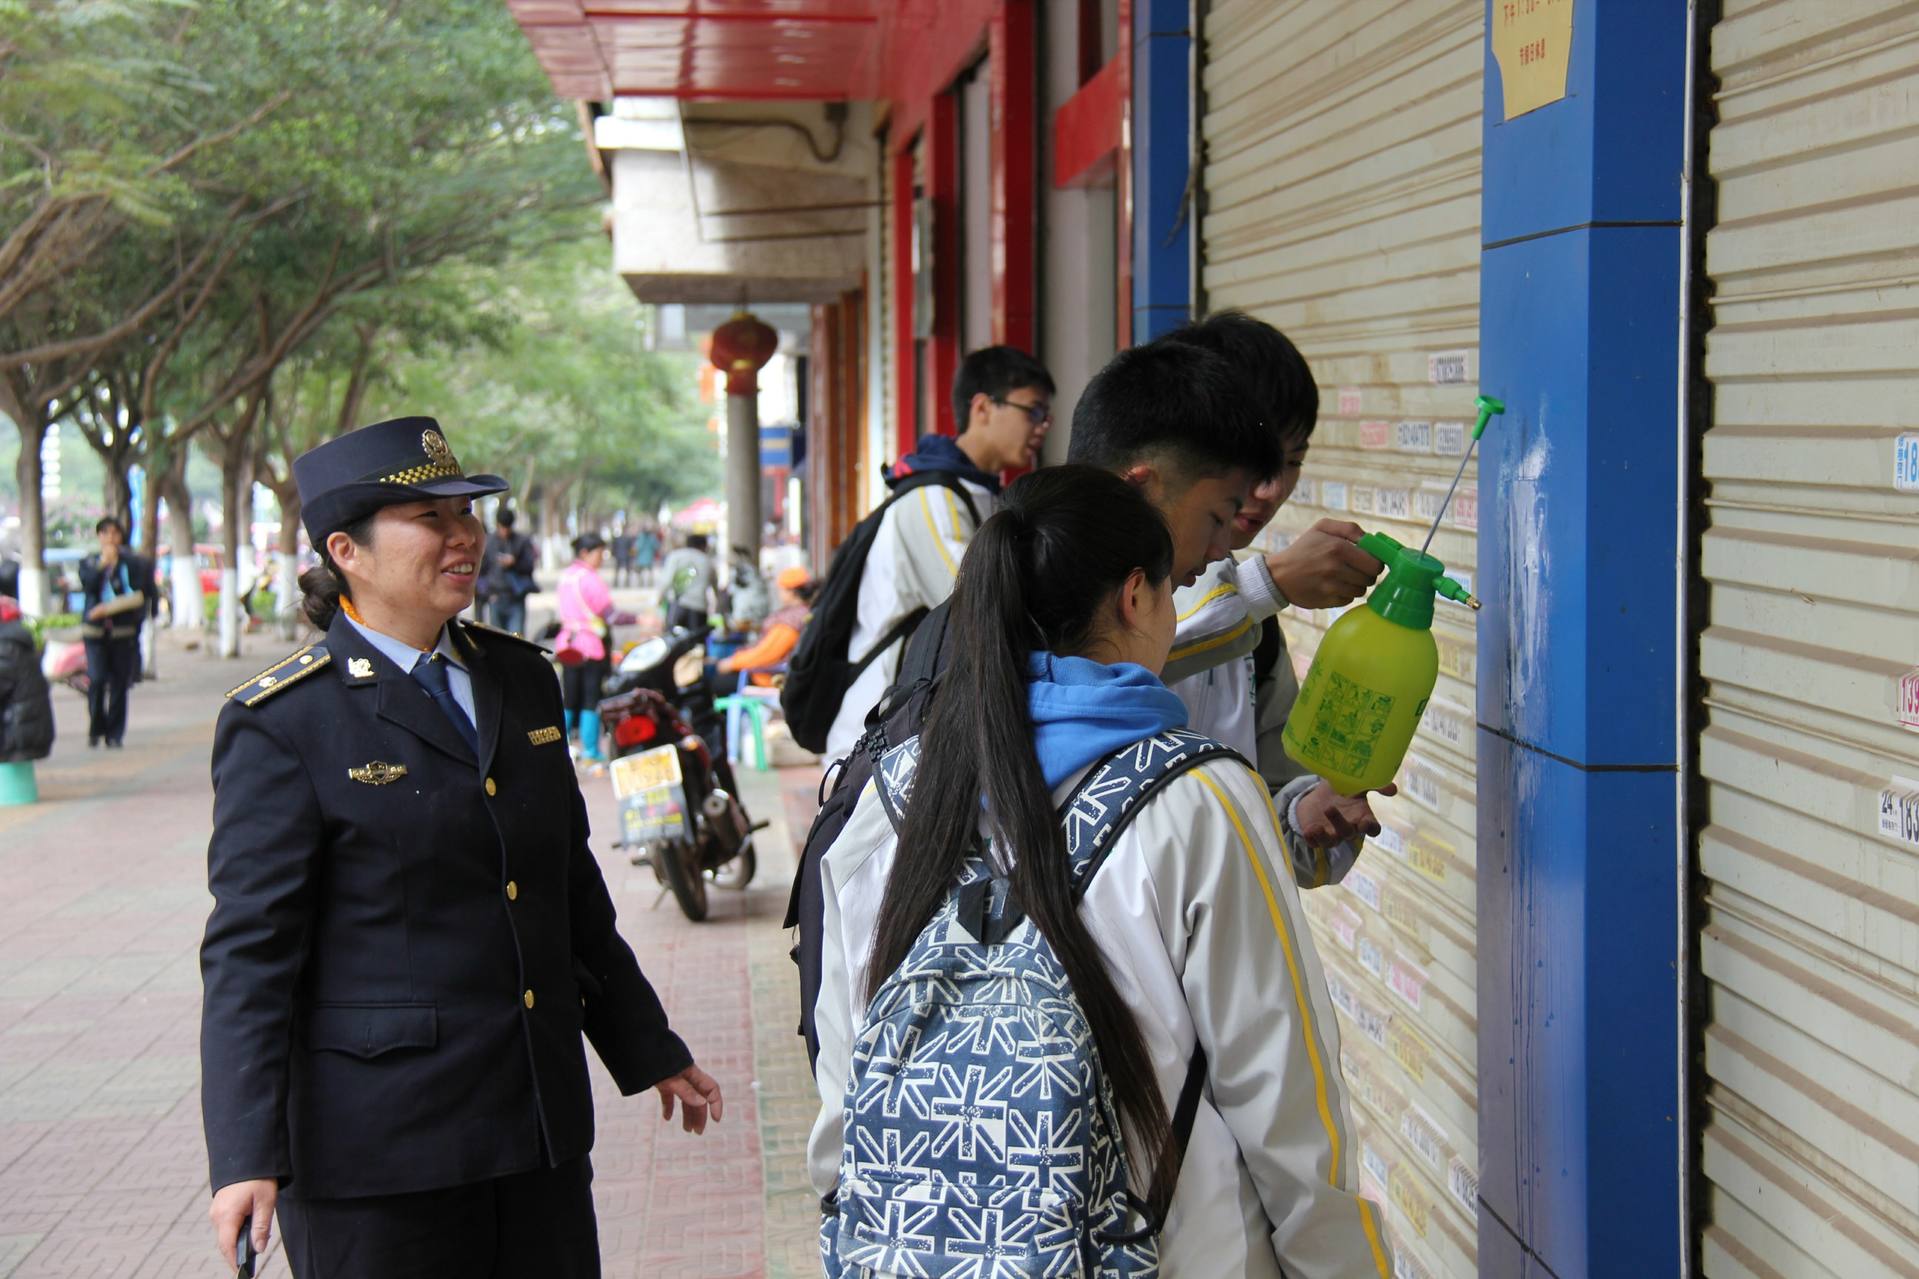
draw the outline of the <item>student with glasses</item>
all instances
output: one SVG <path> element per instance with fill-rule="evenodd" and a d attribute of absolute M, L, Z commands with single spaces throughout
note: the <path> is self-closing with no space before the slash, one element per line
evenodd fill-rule
<path fill-rule="evenodd" d="M 867 714 L 894 679 L 912 617 L 938 606 L 951 594 L 959 563 L 977 526 L 996 511 L 1002 471 L 1034 467 L 1052 420 L 1053 379 L 1043 365 L 1015 347 L 993 346 L 972 352 L 961 362 L 952 391 L 957 438 L 929 434 L 891 470 L 890 484 L 927 471 L 947 472 L 950 480 L 917 488 L 888 508 L 865 565 L 860 585 L 858 619 L 848 646 L 848 660 L 856 664 L 874 653 L 849 688 L 827 737 L 827 758 L 844 756 L 864 730 Z"/>

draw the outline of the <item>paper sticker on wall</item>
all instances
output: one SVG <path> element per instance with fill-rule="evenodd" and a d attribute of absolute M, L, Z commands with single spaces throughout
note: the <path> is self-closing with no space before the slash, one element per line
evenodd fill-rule
<path fill-rule="evenodd" d="M 1395 431 L 1395 446 L 1398 451 L 1424 454 L 1433 452 L 1433 423 L 1421 421 L 1403 421 L 1396 424 Z"/>
<path fill-rule="evenodd" d="M 1360 422 L 1359 427 L 1359 443 L 1361 448 L 1367 450 L 1382 450 L 1391 447 L 1393 435 L 1393 424 L 1386 421 L 1375 420 Z"/>
<path fill-rule="evenodd" d="M 1361 412 L 1362 400 L 1361 390 L 1357 387 L 1340 387 L 1337 396 L 1337 412 L 1340 417 L 1355 417 Z"/>
<path fill-rule="evenodd" d="M 1919 847 L 1919 781 L 1895 776 L 1880 794 L 1878 830 L 1881 835 Z"/>
<path fill-rule="evenodd" d="M 1919 434 L 1902 434 L 1895 440 L 1893 478 L 1894 488 L 1899 491 L 1919 491 Z"/>
<path fill-rule="evenodd" d="M 1463 385 L 1471 380 L 1470 352 L 1465 350 L 1432 353 L 1428 355 L 1429 383 L 1436 385 Z"/>
<path fill-rule="evenodd" d="M 1505 121 L 1565 98 L 1573 22 L 1573 0 L 1490 0 L 1491 44 L 1501 75 L 1504 117 Z"/>
<path fill-rule="evenodd" d="M 1898 686 L 1896 711 L 1900 724 L 1908 730 L 1919 732 L 1919 668 L 1915 668 L 1902 677 Z"/>

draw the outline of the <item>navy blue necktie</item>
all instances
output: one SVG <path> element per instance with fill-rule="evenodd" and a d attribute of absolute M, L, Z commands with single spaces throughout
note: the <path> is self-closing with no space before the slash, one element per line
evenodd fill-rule
<path fill-rule="evenodd" d="M 416 661 L 411 672 L 414 679 L 419 682 L 439 709 L 458 731 L 478 760 L 479 746 L 475 727 L 453 695 L 446 667 L 437 651 Z"/>

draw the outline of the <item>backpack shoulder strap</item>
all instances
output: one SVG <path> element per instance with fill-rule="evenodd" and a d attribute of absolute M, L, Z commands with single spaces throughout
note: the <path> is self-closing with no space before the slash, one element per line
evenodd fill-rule
<path fill-rule="evenodd" d="M 881 805 L 896 835 L 903 830 L 919 759 L 920 739 L 916 736 L 880 755 L 874 769 L 874 775 Z"/>
<path fill-rule="evenodd" d="M 1222 757 L 1245 760 L 1238 752 L 1212 738 L 1189 729 L 1171 729 L 1122 748 L 1091 767 L 1062 808 L 1075 902 L 1079 901 L 1146 798 L 1170 780 L 1200 764 Z"/>
<path fill-rule="evenodd" d="M 889 505 L 914 489 L 934 485 L 947 488 L 956 493 L 972 518 L 975 529 L 982 523 L 975 501 L 961 479 L 955 472 L 940 470 L 916 471 L 900 479 L 892 488 L 883 506 Z"/>

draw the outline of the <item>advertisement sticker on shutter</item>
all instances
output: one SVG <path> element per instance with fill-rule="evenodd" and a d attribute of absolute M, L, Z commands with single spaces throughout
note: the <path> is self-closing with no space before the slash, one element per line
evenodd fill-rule
<path fill-rule="evenodd" d="M 1896 490 L 1906 492 L 1919 491 L 1919 434 L 1901 434 L 1895 442 L 1893 476 L 1893 485 Z"/>
<path fill-rule="evenodd" d="M 1897 692 L 1897 715 L 1899 723 L 1908 730 L 1919 732 L 1919 668 L 1915 668 L 1900 679 Z"/>
<path fill-rule="evenodd" d="M 1327 480 L 1320 483 L 1321 506 L 1329 510 L 1346 510 L 1348 506 L 1348 485 L 1344 482 Z"/>
<path fill-rule="evenodd" d="M 1465 453 L 1467 426 L 1462 422 L 1435 422 L 1433 426 L 1433 453 L 1445 456 L 1458 456 Z"/>
<path fill-rule="evenodd" d="M 1454 525 L 1463 530 L 1476 531 L 1478 527 L 1478 495 L 1476 486 L 1462 486 L 1456 494 L 1451 507 L 1451 518 Z"/>
<path fill-rule="evenodd" d="M 1462 385 L 1470 380 L 1469 351 L 1460 350 L 1428 354 L 1428 366 L 1429 382 L 1434 385 Z"/>
<path fill-rule="evenodd" d="M 1395 446 L 1398 451 L 1424 454 L 1433 452 L 1433 428 L 1431 422 L 1419 421 L 1406 421 L 1397 423 L 1395 430 Z"/>
<path fill-rule="evenodd" d="M 1878 830 L 1881 835 L 1919 847 L 1919 781 L 1895 776 L 1880 794 Z"/>
<path fill-rule="evenodd" d="M 1393 435 L 1392 423 L 1382 420 L 1362 421 L 1359 425 L 1359 444 L 1362 449 L 1371 450 L 1384 450 L 1391 446 Z"/>
<path fill-rule="evenodd" d="M 1342 387 L 1338 389 L 1337 402 L 1337 412 L 1340 417 L 1356 417 L 1361 411 L 1362 397 L 1360 387 Z"/>

